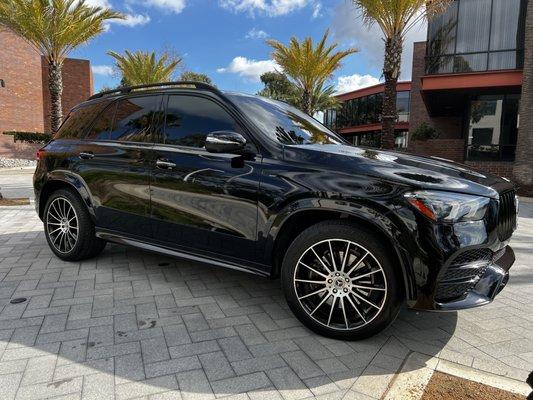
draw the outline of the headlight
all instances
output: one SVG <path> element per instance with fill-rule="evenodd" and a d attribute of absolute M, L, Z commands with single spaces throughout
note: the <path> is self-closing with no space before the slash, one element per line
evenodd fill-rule
<path fill-rule="evenodd" d="M 475 221 L 483 219 L 486 214 L 490 200 L 489 198 L 449 192 L 431 191 L 418 191 L 409 193 L 404 195 L 408 202 L 425 216 L 435 221 L 442 222 L 456 222 Z"/>

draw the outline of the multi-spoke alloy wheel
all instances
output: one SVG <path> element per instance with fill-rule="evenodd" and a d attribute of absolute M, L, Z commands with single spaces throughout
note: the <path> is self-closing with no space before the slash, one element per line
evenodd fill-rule
<path fill-rule="evenodd" d="M 396 263 L 382 236 L 371 230 L 346 220 L 322 221 L 306 229 L 297 236 L 286 251 L 283 261 L 281 274 L 283 290 L 289 306 L 301 322 L 316 332 L 329 337 L 347 340 L 358 340 L 374 335 L 387 327 L 396 317 L 400 309 L 403 297 L 399 289 L 398 281 L 399 271 Z"/>
<path fill-rule="evenodd" d="M 301 256 L 294 271 L 294 287 L 299 303 L 315 321 L 332 329 L 347 330 L 360 328 L 373 320 L 381 311 L 387 295 L 387 279 L 379 262 L 367 249 L 352 241 L 341 239 L 322 240 L 308 248 Z"/>
<path fill-rule="evenodd" d="M 46 216 L 47 231 L 51 242 L 55 249 L 61 253 L 69 253 L 76 245 L 78 238 L 79 224 L 76 212 L 72 204 L 65 197 L 58 197 L 53 200 L 48 208 Z"/>

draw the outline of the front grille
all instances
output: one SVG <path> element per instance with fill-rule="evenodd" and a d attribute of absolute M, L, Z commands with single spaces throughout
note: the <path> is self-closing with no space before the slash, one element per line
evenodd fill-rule
<path fill-rule="evenodd" d="M 498 217 L 498 238 L 502 241 L 506 240 L 510 238 L 516 226 L 516 215 L 517 213 L 515 199 L 515 191 L 511 190 L 500 194 L 499 208 Z"/>
<path fill-rule="evenodd" d="M 462 253 L 453 260 L 440 279 L 437 289 L 435 297 L 437 301 L 447 301 L 461 297 L 473 288 L 477 283 L 486 270 L 493 258 L 493 252 L 489 249 L 474 249 Z"/>

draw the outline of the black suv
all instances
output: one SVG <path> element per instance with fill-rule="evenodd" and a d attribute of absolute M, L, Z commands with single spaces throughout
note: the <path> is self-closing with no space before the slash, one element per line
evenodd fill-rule
<path fill-rule="evenodd" d="M 515 256 L 508 244 L 516 225 L 518 205 L 514 187 L 507 179 L 476 172 L 447 160 L 355 147 L 313 119 L 287 104 L 252 95 L 223 92 L 204 84 L 189 82 L 126 88 L 96 95 L 72 110 L 54 139 L 38 152 L 39 163 L 34 178 L 36 205 L 51 249 L 60 259 L 75 261 L 98 255 L 109 241 L 274 278 L 280 277 L 288 305 L 303 323 L 316 332 L 334 338 L 359 339 L 379 332 L 394 320 L 402 304 L 425 310 L 456 310 L 490 303 L 505 285 Z"/>

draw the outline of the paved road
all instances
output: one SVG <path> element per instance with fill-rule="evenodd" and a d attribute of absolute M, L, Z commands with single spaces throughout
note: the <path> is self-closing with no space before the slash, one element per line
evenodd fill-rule
<path fill-rule="evenodd" d="M 0 192 L 4 198 L 27 198 L 34 199 L 33 184 L 32 180 L 33 176 L 34 168 L 22 168 L 20 169 L 12 170 L 0 169 Z"/>
<path fill-rule="evenodd" d="M 0 208 L 0 396 L 1 400 L 50 398 L 66 400 L 82 399 L 208 399 L 224 397 L 235 399 L 379 399 L 407 356 L 414 351 L 523 381 L 533 368 L 533 204 L 522 204 L 519 230 L 512 241 L 518 257 L 509 284 L 493 304 L 479 309 L 448 313 L 425 313 L 403 310 L 395 323 L 380 335 L 360 342 L 335 341 L 318 336 L 304 328 L 287 309 L 277 282 L 160 256 L 111 244 L 98 259 L 75 263 L 63 263 L 53 256 L 46 244 L 40 223 L 31 207 Z M 27 302 L 10 305 L 9 299 L 26 296 Z"/>

